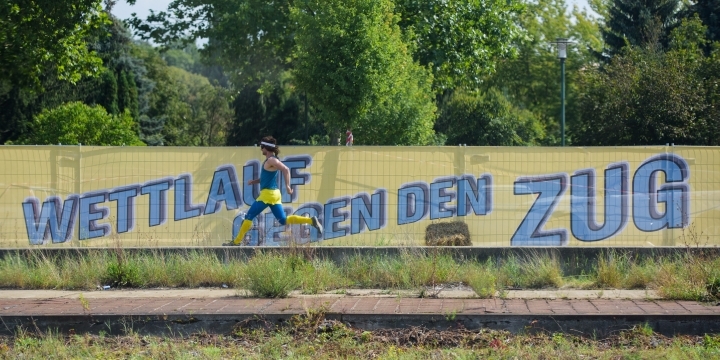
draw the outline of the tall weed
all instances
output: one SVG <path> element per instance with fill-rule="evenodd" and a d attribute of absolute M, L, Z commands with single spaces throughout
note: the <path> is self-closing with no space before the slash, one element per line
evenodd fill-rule
<path fill-rule="evenodd" d="M 240 284 L 255 295 L 260 297 L 279 298 L 287 297 L 290 292 L 299 286 L 299 281 L 298 270 L 299 261 L 297 257 L 293 257 L 284 256 L 271 252 L 259 252 L 248 261 L 244 276 Z"/>
<path fill-rule="evenodd" d="M 621 256 L 613 252 L 605 254 L 601 254 L 598 259 L 596 271 L 596 286 L 602 288 L 619 288 L 623 282 L 628 266 L 627 257 Z"/>
<path fill-rule="evenodd" d="M 533 252 L 521 258 L 510 255 L 500 266 L 498 276 L 498 281 L 501 286 L 511 287 L 530 288 L 559 287 L 563 284 L 562 270 L 558 261 L 547 253 Z"/>
<path fill-rule="evenodd" d="M 491 263 L 481 264 L 473 262 L 464 264 L 462 271 L 462 281 L 473 289 L 479 298 L 490 298 L 494 296 L 497 290 L 497 284 L 498 280 L 497 275 L 497 271 Z"/>
<path fill-rule="evenodd" d="M 341 271 L 336 264 L 329 260 L 314 259 L 311 261 L 305 261 L 301 270 L 298 274 L 301 288 L 303 293 L 308 294 L 315 294 L 326 291 L 345 287 L 349 284 L 349 280 L 344 277 Z"/>

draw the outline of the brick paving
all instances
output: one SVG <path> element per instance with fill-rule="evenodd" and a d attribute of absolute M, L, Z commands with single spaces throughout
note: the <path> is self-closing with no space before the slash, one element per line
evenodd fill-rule
<path fill-rule="evenodd" d="M 254 314 L 262 315 L 306 313 L 310 309 L 325 308 L 329 314 L 400 315 L 448 314 L 465 315 L 573 315 L 577 316 L 590 315 L 691 315 L 720 316 L 720 307 L 689 301 L 653 300 L 628 300 L 586 299 L 574 300 L 550 299 L 464 299 L 349 297 L 326 298 L 312 297 L 277 299 L 264 299 L 233 297 L 217 298 L 127 298 L 117 297 L 100 299 L 57 298 L 45 299 L 22 299 L 0 298 L 0 317 L 7 316 L 88 315 L 131 315 Z"/>

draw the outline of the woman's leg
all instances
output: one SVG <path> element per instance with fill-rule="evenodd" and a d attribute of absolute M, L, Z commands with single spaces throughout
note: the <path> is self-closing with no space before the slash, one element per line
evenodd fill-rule
<path fill-rule="evenodd" d="M 270 208 L 276 218 L 281 225 L 291 224 L 308 224 L 308 225 L 312 224 L 312 219 L 309 217 L 294 215 L 286 216 L 282 204 L 277 204 L 273 205 L 270 205 Z"/>
<path fill-rule="evenodd" d="M 290 224 L 306 224 L 314 226 L 318 231 L 319 236 L 322 238 L 323 228 L 319 221 L 316 217 L 310 217 L 295 215 L 291 215 L 286 217 L 282 204 L 278 204 L 272 205 L 270 207 L 273 213 L 278 220 L 281 225 Z"/>
<path fill-rule="evenodd" d="M 270 208 L 273 214 L 280 224 L 281 225 L 286 225 L 287 221 L 287 218 L 284 210 L 282 204 L 273 204 L 275 205 L 270 205 Z"/>
<path fill-rule="evenodd" d="M 245 236 L 252 226 L 252 220 L 268 207 L 268 205 L 261 201 L 255 201 L 248 211 L 242 224 L 239 232 L 237 236 L 234 240 L 232 244 L 234 245 L 238 245 L 241 243 Z"/>

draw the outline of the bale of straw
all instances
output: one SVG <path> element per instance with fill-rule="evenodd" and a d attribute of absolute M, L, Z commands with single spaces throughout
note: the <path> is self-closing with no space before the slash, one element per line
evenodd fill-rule
<path fill-rule="evenodd" d="M 428 225 L 426 229 L 425 244 L 428 246 L 468 246 L 472 245 L 470 237 L 469 229 L 466 223 L 458 221 L 453 222 L 437 223 Z"/>

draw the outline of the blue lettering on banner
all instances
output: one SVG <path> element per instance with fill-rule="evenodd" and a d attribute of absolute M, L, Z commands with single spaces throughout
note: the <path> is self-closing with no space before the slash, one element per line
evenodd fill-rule
<path fill-rule="evenodd" d="M 689 186 L 688 182 L 690 174 L 688 165 L 684 159 L 674 154 L 663 154 L 651 157 L 647 160 L 636 170 L 633 181 L 633 219 L 636 227 L 641 231 L 650 232 L 668 228 L 682 228 L 688 226 L 690 209 L 689 198 Z M 664 174 L 665 182 L 658 189 L 657 185 L 660 180 L 660 173 Z M 657 207 L 661 202 L 665 205 L 663 211 Z"/>
<path fill-rule="evenodd" d="M 511 242 L 511 246 L 563 246 L 568 244 L 567 229 L 543 230 L 543 227 L 550 217 L 567 187 L 568 178 L 567 174 L 548 175 L 535 177 L 521 177 L 516 180 L 514 184 L 514 195 L 540 194 L 536 200 L 512 237 Z"/>
<path fill-rule="evenodd" d="M 79 240 L 83 240 L 106 236 L 110 233 L 110 224 L 104 224 L 98 225 L 96 221 L 107 218 L 109 214 L 109 209 L 106 207 L 97 207 L 97 205 L 106 202 L 108 196 L 107 192 L 99 192 L 101 193 L 87 194 L 80 198 L 79 203 Z"/>
<path fill-rule="evenodd" d="M 456 181 L 456 177 L 448 177 L 444 178 L 436 179 L 430 184 L 430 219 L 433 220 L 452 217 L 455 213 L 455 206 L 447 206 L 446 204 L 454 200 L 457 195 L 453 192 L 446 192 L 446 190 L 455 186 Z"/>
<path fill-rule="evenodd" d="M 135 217 L 135 204 L 134 200 L 139 192 L 139 187 L 136 185 L 118 189 L 109 193 L 108 198 L 111 201 L 117 201 L 116 212 L 116 229 L 117 233 L 124 233 L 133 230 Z"/>
<path fill-rule="evenodd" d="M 163 179 L 158 181 L 149 183 L 141 187 L 141 195 L 149 195 L 149 227 L 157 226 L 163 224 L 167 218 L 167 209 L 168 205 L 167 200 L 167 191 L 173 184 L 173 179 Z"/>
<path fill-rule="evenodd" d="M 71 195 L 60 205 L 60 198 L 53 196 L 46 199 L 38 212 L 39 200 L 35 198 L 28 198 L 22 203 L 28 238 L 31 245 L 42 245 L 43 241 L 50 237 L 53 243 L 62 243 L 71 239 L 74 227 L 78 203 L 77 195 Z"/>
<path fill-rule="evenodd" d="M 386 225 L 387 217 L 386 213 L 387 203 L 387 191 L 384 189 L 379 189 L 371 196 L 365 193 L 359 194 L 351 200 L 351 234 L 357 234 L 367 229 L 371 231 L 377 230 L 382 228 Z"/>
<path fill-rule="evenodd" d="M 341 226 L 340 223 L 345 221 L 348 219 L 349 215 L 348 211 L 342 209 L 350 203 L 350 197 L 342 197 L 340 198 L 331 199 L 324 205 L 324 239 L 331 239 L 346 236 L 349 231 L 349 226 Z"/>
<path fill-rule="evenodd" d="M 247 206 L 251 206 L 254 202 L 259 196 L 260 192 L 259 184 L 249 185 L 248 180 L 259 179 L 260 173 L 260 162 L 256 160 L 252 160 L 247 162 L 243 169 L 243 201 Z"/>
<path fill-rule="evenodd" d="M 306 173 L 301 173 L 297 170 L 307 168 L 312 162 L 312 157 L 305 155 L 299 156 L 289 156 L 282 160 L 283 164 L 289 168 L 290 176 L 290 185 L 293 191 L 292 195 L 288 194 L 286 189 L 284 176 L 282 174 L 278 174 L 279 188 L 282 195 L 282 202 L 286 203 L 295 202 L 298 198 L 298 185 L 304 185 L 310 182 L 310 174 Z"/>
<path fill-rule="evenodd" d="M 398 225 L 402 225 L 417 222 L 427 216 L 429 209 L 429 197 L 429 188 L 427 184 L 423 182 L 414 182 L 402 186 L 398 192 L 398 212 L 397 221 Z"/>
<path fill-rule="evenodd" d="M 469 214 L 471 207 L 475 215 L 487 215 L 491 213 L 493 201 L 492 192 L 492 187 L 493 179 L 491 174 L 483 174 L 476 181 L 474 175 L 463 175 L 457 179 L 458 192 L 457 195 L 457 216 L 465 216 Z"/>
<path fill-rule="evenodd" d="M 222 166 L 217 169 L 214 174 L 205 207 L 204 215 L 212 214 L 218 211 L 223 201 L 227 210 L 233 210 L 238 208 L 241 203 L 241 199 L 236 172 L 234 167 L 230 166 Z"/>
<path fill-rule="evenodd" d="M 205 206 L 201 204 L 193 205 L 192 202 L 193 195 L 192 188 L 193 184 L 191 175 L 187 174 L 178 177 L 174 182 L 174 221 L 178 221 L 200 216 L 203 212 Z"/>
<path fill-rule="evenodd" d="M 305 203 L 299 208 L 295 211 L 294 215 L 313 217 L 313 216 L 317 217 L 320 223 L 324 223 L 323 208 L 322 204 L 316 203 Z M 307 236 L 309 236 L 311 242 L 316 242 L 322 240 L 319 235 L 317 230 L 312 226 L 303 224 L 301 227 L 301 239 L 307 239 Z"/>
<path fill-rule="evenodd" d="M 286 225 L 281 225 L 272 212 L 264 213 L 264 222 L 265 236 L 264 238 L 265 244 L 276 243 L 281 241 L 280 234 L 284 232 L 286 228 Z M 282 207 L 287 217 L 287 214 L 292 213 L 292 207 Z"/>
<path fill-rule="evenodd" d="M 259 223 L 259 219 L 263 216 L 259 216 L 254 219 L 250 230 L 246 233 L 245 238 L 249 240 L 244 245 L 259 246 L 260 232 L 257 225 Z M 240 212 L 234 219 L 233 224 L 232 239 L 234 239 L 238 236 L 240 228 L 245 219 L 246 214 L 244 212 Z M 245 239 L 241 239 L 242 242 Z"/>
<path fill-rule="evenodd" d="M 238 236 L 241 226 L 244 221 L 246 214 L 242 212 L 241 212 L 237 214 L 233 220 L 232 240 L 233 239 L 234 239 Z"/>
<path fill-rule="evenodd" d="M 594 169 L 578 170 L 571 178 L 570 192 L 571 196 L 571 230 L 574 237 L 581 241 L 589 242 L 603 240 L 614 236 L 622 231 L 628 222 L 629 214 L 629 165 L 625 163 L 612 164 L 605 170 L 604 179 L 605 184 L 604 191 L 604 215 L 605 219 L 603 224 L 598 224 L 596 216 L 596 175 Z"/>
<path fill-rule="evenodd" d="M 648 232 L 686 227 L 690 220 L 690 168 L 683 158 L 674 154 L 660 154 L 647 158 L 631 176 L 629 163 L 623 162 L 610 164 L 604 171 L 603 209 L 597 207 L 597 175 L 594 169 L 581 169 L 570 175 L 564 173 L 517 178 L 514 184 L 514 195 L 538 195 L 509 241 L 512 246 L 562 246 L 568 244 L 568 226 L 574 237 L 583 242 L 601 241 L 618 235 L 626 228 L 631 215 L 637 229 Z M 204 203 L 193 204 L 193 177 L 189 174 L 106 190 L 96 190 L 84 194 L 68 196 L 62 203 L 58 196 L 50 196 L 40 205 L 39 199 L 29 197 L 22 203 L 24 218 L 30 244 L 39 245 L 50 239 L 55 243 L 65 242 L 72 238 L 76 220 L 80 240 L 109 236 L 111 223 L 98 223 L 109 218 L 110 210 L 106 203 L 115 201 L 116 229 L 119 234 L 133 231 L 137 222 L 135 208 L 138 195 L 148 195 L 149 205 L 148 227 L 157 226 L 167 222 L 168 190 L 174 187 L 174 222 L 217 213 L 225 202 L 226 210 L 239 209 L 243 204 L 251 205 L 259 195 L 259 186 L 247 185 L 247 181 L 258 178 L 262 164 L 252 159 L 242 169 L 242 186 L 233 165 L 222 165 L 215 171 Z M 434 220 L 471 215 L 484 216 L 493 212 L 493 176 L 486 173 L 477 178 L 473 175 L 439 177 L 429 184 L 423 181 L 406 183 L 399 187 L 397 198 L 397 225 L 413 224 L 424 219 Z M 325 227 L 324 239 L 331 239 L 385 228 L 388 217 L 388 191 L 382 187 L 372 192 L 362 192 L 355 195 L 332 198 L 324 204 L 304 203 L 294 214 L 318 217 Z M 297 201 L 300 188 L 311 181 L 311 174 L 300 172 L 313 162 L 309 155 L 289 156 L 283 160 L 290 172 L 288 180 L 294 194 L 287 194 L 284 175 L 278 179 L 284 203 Z M 251 244 L 275 243 L 284 227 L 275 223 L 274 216 L 269 213 L 264 217 L 258 217 L 249 233 Z M 560 229 L 543 229 L 570 185 L 570 224 Z M 313 226 L 300 225 L 302 242 L 322 240 Z M 245 215 L 241 213 L 233 219 L 232 236 L 236 236 Z M 286 213 L 292 212 L 292 208 L 285 208 Z"/>

